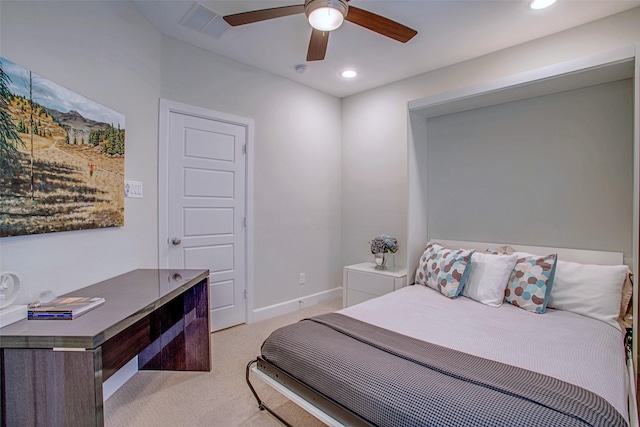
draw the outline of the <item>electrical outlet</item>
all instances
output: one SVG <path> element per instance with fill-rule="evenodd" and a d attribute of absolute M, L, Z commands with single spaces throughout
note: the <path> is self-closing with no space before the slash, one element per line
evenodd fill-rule
<path fill-rule="evenodd" d="M 305 282 L 306 276 L 305 278 L 305 273 L 300 273 L 299 280 L 299 285 L 303 285 Z"/>

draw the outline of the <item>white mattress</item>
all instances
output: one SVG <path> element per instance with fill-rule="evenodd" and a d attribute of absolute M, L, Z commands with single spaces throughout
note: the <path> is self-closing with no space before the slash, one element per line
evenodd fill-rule
<path fill-rule="evenodd" d="M 505 304 L 498 308 L 490 307 L 465 297 L 452 300 L 425 286 L 416 285 L 406 287 L 394 292 L 339 311 L 339 313 L 409 336 L 475 355 L 545 374 L 579 386 L 596 393 L 607 400 L 628 420 L 627 397 L 627 386 L 628 382 L 622 332 L 603 322 L 569 312 L 549 309 L 545 314 L 535 314 L 513 306 Z"/>

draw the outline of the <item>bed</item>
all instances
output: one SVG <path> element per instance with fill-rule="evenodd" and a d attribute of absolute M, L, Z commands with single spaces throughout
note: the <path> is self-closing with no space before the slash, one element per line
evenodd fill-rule
<path fill-rule="evenodd" d="M 624 341 L 626 330 L 618 324 L 619 318 L 604 315 L 600 306 L 611 305 L 618 291 L 617 305 L 621 305 L 623 282 L 615 292 L 603 292 L 601 288 L 616 287 L 622 267 L 595 267 L 564 261 L 553 265 L 556 283 L 556 300 L 551 299 L 552 286 L 546 297 L 562 310 L 546 305 L 541 314 L 516 303 L 492 303 L 484 287 L 480 298 L 473 290 L 482 266 L 479 260 L 468 279 L 469 289 L 451 298 L 450 289 L 423 285 L 424 279 L 416 275 L 417 284 L 336 312 L 301 321 L 275 331 L 263 344 L 261 355 L 247 366 L 247 380 L 261 408 L 271 411 L 255 392 L 249 380 L 249 367 L 261 378 L 329 425 L 363 425 L 396 426 L 403 425 L 474 426 L 589 425 L 616 426 L 637 425 L 635 401 Z M 566 260 L 605 264 L 622 264 L 621 254 L 580 251 L 554 250 L 550 248 L 525 248 L 545 253 L 554 251 Z M 584 310 L 584 301 L 562 300 L 562 293 L 579 282 L 581 286 L 590 281 L 599 288 L 588 289 L 587 304 L 597 300 L 597 306 Z M 523 261 L 523 251 L 513 254 L 497 253 L 510 276 L 517 270 L 507 266 L 506 258 Z M 617 272 L 607 284 L 611 270 Z M 607 269 L 605 276 L 598 276 L 603 269 Z M 585 276 L 598 277 L 596 282 Z"/>

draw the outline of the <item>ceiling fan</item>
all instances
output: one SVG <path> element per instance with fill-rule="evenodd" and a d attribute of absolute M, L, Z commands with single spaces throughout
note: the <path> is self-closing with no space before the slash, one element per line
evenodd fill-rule
<path fill-rule="evenodd" d="M 237 26 L 296 14 L 305 13 L 310 24 L 313 28 L 307 54 L 307 61 L 314 61 L 323 60 L 325 56 L 329 37 L 329 32 L 338 28 L 346 20 L 403 43 L 407 42 L 416 35 L 417 31 L 384 17 L 347 4 L 349 0 L 305 0 L 304 5 L 296 5 L 279 7 L 246 12 L 224 16 L 224 20 L 231 26 Z"/>

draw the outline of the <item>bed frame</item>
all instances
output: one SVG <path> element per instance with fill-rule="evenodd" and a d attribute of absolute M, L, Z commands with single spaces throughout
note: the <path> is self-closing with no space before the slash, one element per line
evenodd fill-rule
<path fill-rule="evenodd" d="M 258 377 L 279 392 L 315 417 L 329 426 L 374 426 L 372 424 L 339 403 L 303 383 L 271 363 L 260 357 L 247 364 L 246 371 L 246 381 L 258 403 L 259 409 L 268 411 L 287 427 L 294 427 L 272 409 L 259 397 L 250 380 L 251 371 Z"/>
<path fill-rule="evenodd" d="M 266 410 L 286 426 L 293 427 L 289 423 L 265 403 L 259 396 L 251 382 L 250 376 L 252 372 L 256 376 L 315 417 L 329 426 L 371 426 L 372 424 L 347 408 L 290 375 L 286 372 L 260 357 L 249 362 L 246 368 L 246 381 L 256 400 L 260 410 Z M 621 265 L 625 261 L 622 253 L 601 251 L 560 248 L 540 247 L 495 243 L 470 242 L 436 239 L 432 240 L 448 247 L 460 247 L 482 249 L 490 247 L 509 246 L 518 251 L 542 254 L 547 253 L 557 253 L 562 260 L 588 264 Z M 632 355 L 631 336 L 628 332 L 625 344 L 627 359 L 627 368 L 629 376 L 628 405 L 630 427 L 640 427 L 638 423 L 638 410 L 636 392 L 636 376 L 633 364 Z"/>

